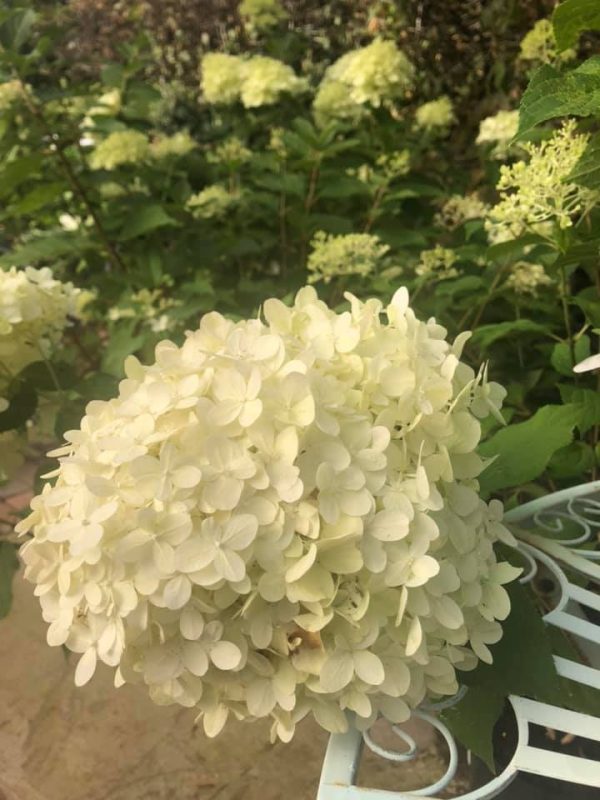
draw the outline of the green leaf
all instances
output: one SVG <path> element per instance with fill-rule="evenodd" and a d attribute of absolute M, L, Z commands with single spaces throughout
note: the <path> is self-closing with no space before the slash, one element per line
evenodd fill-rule
<path fill-rule="evenodd" d="M 0 44 L 8 50 L 18 52 L 28 40 L 37 15 L 32 9 L 16 9 L 0 26 Z"/>
<path fill-rule="evenodd" d="M 579 409 L 579 415 L 577 423 L 577 428 L 582 435 L 595 425 L 600 425 L 600 393 L 594 390 L 581 388 L 571 385 L 566 386 L 562 384 L 559 388 L 563 402 L 577 405 Z"/>
<path fill-rule="evenodd" d="M 580 415 L 580 407 L 574 403 L 561 406 L 549 405 L 541 408 L 527 421 L 511 425 L 498 431 L 478 449 L 480 454 L 486 458 L 497 457 L 492 463 L 488 465 L 480 477 L 481 490 L 487 494 L 506 488 L 517 486 L 534 479 L 543 473 L 554 452 L 571 443 L 574 428 L 578 423 Z"/>
<path fill-rule="evenodd" d="M 589 337 L 583 335 L 575 342 L 574 347 L 575 362 L 573 363 L 571 353 L 571 349 L 568 342 L 559 342 L 554 346 L 551 357 L 551 363 L 555 370 L 561 374 L 569 377 L 573 377 L 573 368 L 575 364 L 587 358 L 590 354 L 590 342 Z"/>
<path fill-rule="evenodd" d="M 522 98 L 520 107 L 519 128 L 515 140 L 521 140 L 540 122 L 566 115 L 587 116 L 600 111 L 600 55 L 589 59 L 574 70 L 562 73 L 547 65 L 540 67 L 534 74 Z"/>
<path fill-rule="evenodd" d="M 178 225 L 177 221 L 166 213 L 162 206 L 155 204 L 150 204 L 137 209 L 134 212 L 130 217 L 126 219 L 120 234 L 120 238 L 125 241 L 131 239 L 141 236 L 161 227 Z"/>
<path fill-rule="evenodd" d="M 493 735 L 494 727 L 504 708 L 505 698 L 500 692 L 475 686 L 468 689 L 464 697 L 454 706 L 442 712 L 440 716 L 451 732 L 462 745 L 471 751 L 483 761 L 493 774 L 495 770 L 493 748 Z"/>
<path fill-rule="evenodd" d="M 10 206 L 10 213 L 15 216 L 30 214 L 46 206 L 62 196 L 66 189 L 66 184 L 62 182 L 50 182 L 35 187 Z"/>
<path fill-rule="evenodd" d="M 527 319 L 521 319 L 517 320 L 479 326 L 473 334 L 472 341 L 485 349 L 489 347 L 498 340 L 507 336 L 512 336 L 516 334 L 534 334 L 548 335 L 547 326 Z"/>
<path fill-rule="evenodd" d="M 581 32 L 600 29 L 600 5 L 597 0 L 566 0 L 555 8 L 552 17 L 552 22 L 556 41 L 559 52 L 576 45 Z"/>
<path fill-rule="evenodd" d="M 596 134 L 589 141 L 582 155 L 573 169 L 565 180 L 588 188 L 595 189 L 600 188 L 600 135 Z"/>
<path fill-rule="evenodd" d="M 490 647 L 493 658 L 493 664 L 480 663 L 475 670 L 464 674 L 463 683 L 504 695 L 515 694 L 550 703 L 560 701 L 561 697 L 560 684 L 554 663 L 551 643 L 547 628 L 541 617 L 540 612 L 534 603 L 529 590 L 516 580 L 505 587 L 510 597 L 511 611 L 508 618 L 502 623 L 503 637 L 497 644 Z"/>
<path fill-rule="evenodd" d="M 573 302 L 584 312 L 588 320 L 595 326 L 600 327 L 600 302 L 597 289 L 592 285 L 580 292 L 573 298 Z M 600 253 L 597 257 L 600 258 Z"/>
<path fill-rule="evenodd" d="M 557 479 L 580 478 L 579 482 L 583 482 L 583 476 L 594 468 L 595 460 L 594 448 L 585 442 L 579 441 L 575 441 L 554 453 L 548 465 L 548 473 L 552 478 Z"/>
<path fill-rule="evenodd" d="M 368 187 L 361 181 L 355 178 L 348 176 L 338 176 L 330 176 L 329 182 L 323 175 L 324 186 L 318 192 L 319 197 L 324 198 L 342 198 L 368 194 Z"/>
<path fill-rule="evenodd" d="M 20 382 L 26 387 L 40 391 L 57 391 L 57 382 L 61 390 L 72 387 L 77 380 L 77 376 L 72 366 L 64 362 L 57 362 L 50 365 L 43 361 L 38 361 L 29 364 L 19 373 L 15 380 Z"/>
<path fill-rule="evenodd" d="M 37 392 L 29 386 L 22 384 L 9 399 L 9 405 L 7 409 L 0 413 L 0 432 L 15 429 L 21 427 L 33 416 L 38 404 L 38 399 Z"/>
<path fill-rule="evenodd" d="M 4 618 L 10 610 L 12 603 L 12 582 L 14 574 L 18 568 L 19 564 L 16 546 L 8 542 L 0 541 L 0 619 Z"/>
<path fill-rule="evenodd" d="M 111 331 L 109 343 L 102 360 L 102 368 L 105 372 L 118 377 L 123 377 L 123 364 L 126 357 L 135 352 L 142 346 L 145 340 L 144 336 L 140 334 L 136 335 L 133 332 L 135 323 L 132 325 L 127 325 Z"/>
<path fill-rule="evenodd" d="M 2 180 L 0 184 L 0 197 L 7 197 L 22 183 L 26 180 L 38 174 L 43 162 L 43 157 L 39 154 L 33 154 L 16 159 L 2 166 Z"/>
<path fill-rule="evenodd" d="M 24 266 L 43 261 L 51 261 L 60 257 L 75 254 L 79 254 L 94 247 L 94 243 L 85 236 L 75 232 L 62 231 L 40 235 L 18 246 L 13 250 L 6 253 L 0 257 L 0 266 Z"/>

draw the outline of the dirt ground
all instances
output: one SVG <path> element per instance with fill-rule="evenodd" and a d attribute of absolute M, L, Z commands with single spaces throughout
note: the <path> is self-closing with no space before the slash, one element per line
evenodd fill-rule
<path fill-rule="evenodd" d="M 155 706 L 140 687 L 125 686 L 115 691 L 109 669 L 99 667 L 91 683 L 80 689 L 73 685 L 74 660 L 66 658 L 61 649 L 46 646 L 44 624 L 31 588 L 18 573 L 14 582 L 14 606 L 8 617 L 0 622 L 0 800 L 197 800 L 314 800 L 328 736 L 312 720 L 303 721 L 291 744 L 269 744 L 267 724 L 230 723 L 218 738 L 210 741 L 193 723 L 193 710 Z M 431 783 L 445 771 L 442 747 L 429 732 L 414 727 L 411 733 L 421 740 L 424 751 L 418 762 L 410 765 L 388 765 L 369 755 L 360 774 L 363 785 L 407 790 Z M 16 508 L 28 498 L 27 474 L 10 490 L 0 492 L 0 511 L 10 514 L 6 499 Z"/>

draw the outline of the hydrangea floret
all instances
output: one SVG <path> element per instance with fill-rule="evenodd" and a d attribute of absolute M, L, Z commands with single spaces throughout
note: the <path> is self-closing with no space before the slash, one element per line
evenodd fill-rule
<path fill-rule="evenodd" d="M 111 133 L 95 147 L 89 158 L 90 167 L 95 170 L 112 170 L 125 164 L 134 164 L 144 161 L 150 154 L 149 140 L 142 132 L 134 130 L 124 130 Z"/>
<path fill-rule="evenodd" d="M 509 143 L 517 133 L 519 122 L 519 110 L 502 110 L 493 115 L 485 118 L 481 121 L 478 134 L 476 141 L 477 144 L 486 144 L 490 143 L 494 144 L 491 154 L 493 158 L 501 160 L 506 158 L 509 154 Z"/>
<path fill-rule="evenodd" d="M 511 268 L 511 272 L 506 281 L 506 287 L 512 290 L 519 295 L 528 295 L 536 298 L 539 288 L 548 287 L 554 284 L 553 279 L 547 274 L 543 265 L 530 263 L 525 261 L 517 261 Z"/>
<path fill-rule="evenodd" d="M 226 139 L 218 145 L 212 150 L 207 153 L 207 162 L 215 164 L 224 165 L 229 169 L 237 169 L 243 164 L 248 162 L 252 157 L 252 152 L 243 142 L 239 137 L 231 136 Z"/>
<path fill-rule="evenodd" d="M 457 671 L 493 660 L 489 646 L 499 640 L 511 604 L 504 586 L 520 572 L 494 555 L 495 541 L 515 542 L 502 523 L 502 503 L 479 498 L 477 477 L 485 465 L 476 452 L 483 417 L 498 413 L 504 390 L 459 360 L 468 333 L 449 344 L 445 329 L 433 320 L 419 321 L 409 306 L 407 290 L 399 289 L 385 309 L 379 299 L 362 302 L 348 293 L 349 309 L 336 314 L 308 287 L 299 290 L 292 308 L 273 298 L 263 303 L 263 318 L 232 322 L 215 312 L 206 314 L 181 347 L 170 341 L 158 343 L 155 362 L 146 367 L 130 356 L 117 398 L 89 403 L 79 429 L 65 433 L 66 444 L 54 453 L 61 462 L 17 530 L 33 534 L 21 550 L 28 580 L 36 584 L 50 643 L 78 653 L 75 684 L 86 684 L 100 660 L 115 670 L 115 683 L 145 684 L 153 701 L 195 708 L 209 736 L 217 735 L 230 715 L 238 719 L 272 718 L 272 736 L 290 740 L 296 723 L 310 713 L 330 732 L 347 729 L 346 709 L 356 712 L 358 725 L 366 728 L 380 714 L 393 721 L 405 720 L 422 700 L 457 692 Z"/>
<path fill-rule="evenodd" d="M 238 56 L 222 53 L 206 53 L 202 59 L 201 64 L 201 89 L 205 101 L 210 104 L 219 104 L 230 105 L 239 100 L 242 74 L 243 59 Z"/>
<path fill-rule="evenodd" d="M 342 235 L 333 235 L 320 231 L 315 234 L 311 243 L 312 249 L 307 262 L 307 267 L 310 274 L 309 282 L 313 283 L 321 280 L 327 284 L 334 278 L 351 275 L 365 277 L 374 273 L 389 250 L 389 246 L 384 244 L 377 236 L 365 233 L 358 233 Z"/>
<path fill-rule="evenodd" d="M 576 133 L 576 121 L 569 120 L 549 139 L 538 144 L 527 143 L 522 145 L 529 155 L 529 160 L 502 166 L 497 187 L 502 200 L 491 209 L 485 228 L 498 240 L 518 237 L 528 229 L 536 230 L 547 223 L 562 229 L 570 227 L 575 217 L 585 214 L 597 203 L 599 195 L 596 191 L 571 182 L 567 179 L 587 146 L 589 135 Z"/>
<path fill-rule="evenodd" d="M 449 97 L 445 96 L 439 98 L 428 102 L 418 107 L 415 114 L 416 127 L 430 133 L 444 132 L 456 121 L 454 113 L 453 105 Z"/>
<path fill-rule="evenodd" d="M 413 65 L 392 41 L 377 39 L 368 46 L 354 50 L 344 55 L 328 68 L 318 90 L 314 103 L 315 112 L 321 116 L 340 117 L 351 117 L 363 106 L 379 107 L 402 97 L 413 86 L 415 71 Z"/>

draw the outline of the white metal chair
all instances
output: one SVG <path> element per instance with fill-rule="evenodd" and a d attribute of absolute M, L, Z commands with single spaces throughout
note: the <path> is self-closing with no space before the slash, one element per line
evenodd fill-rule
<path fill-rule="evenodd" d="M 518 525 L 523 532 L 523 543 L 519 546 L 530 565 L 530 571 L 520 579 L 523 583 L 532 580 L 541 564 L 551 574 L 558 592 L 557 604 L 543 618 L 546 623 L 560 628 L 573 638 L 588 664 L 554 655 L 557 674 L 583 685 L 600 689 L 600 626 L 589 620 L 584 609 L 600 612 L 600 594 L 574 584 L 566 575 L 563 565 L 590 582 L 600 583 L 600 549 L 590 550 L 578 547 L 600 535 L 600 480 L 552 494 L 514 509 L 506 515 L 507 522 Z M 482 786 L 461 795 L 461 800 L 483 800 L 500 795 L 521 772 L 600 789 L 600 761 L 541 748 L 530 743 L 530 725 L 538 725 L 600 743 L 600 718 L 518 696 L 509 696 L 517 726 L 517 743 L 510 761 L 500 774 Z M 398 800 L 415 797 L 436 797 L 453 781 L 458 765 L 458 749 L 450 730 L 431 712 L 432 707 L 413 713 L 435 727 L 445 739 L 448 747 L 448 768 L 442 778 L 429 786 L 408 792 L 397 792 L 357 786 L 356 779 L 364 745 L 383 758 L 407 764 L 417 755 L 417 749 L 409 736 L 395 725 L 394 729 L 409 747 L 407 752 L 399 753 L 377 746 L 368 735 L 351 726 L 347 734 L 331 735 L 324 762 L 317 800 Z M 554 536 L 551 541 L 534 532 L 543 528 Z M 459 700 L 458 696 L 436 706 L 434 711 Z"/>

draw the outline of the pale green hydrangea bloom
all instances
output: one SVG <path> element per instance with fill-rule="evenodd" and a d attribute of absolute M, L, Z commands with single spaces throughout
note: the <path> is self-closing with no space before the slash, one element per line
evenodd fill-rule
<path fill-rule="evenodd" d="M 538 289 L 552 285 L 554 281 L 546 272 L 542 265 L 529 263 L 524 261 L 518 261 L 511 268 L 511 273 L 506 281 L 506 286 L 521 295 L 537 296 Z"/>
<path fill-rule="evenodd" d="M 327 284 L 334 278 L 351 275 L 365 277 L 373 273 L 381 263 L 382 259 L 390 249 L 388 245 L 383 244 L 377 236 L 365 233 L 357 233 L 342 235 L 331 235 L 319 230 L 315 235 L 311 243 L 312 249 L 308 259 L 307 267 L 310 274 L 309 282 L 313 283 L 320 280 Z"/>
<path fill-rule="evenodd" d="M 270 133 L 268 147 L 278 158 L 283 159 L 287 158 L 288 152 L 284 139 L 285 129 L 281 127 L 275 127 L 270 130 Z"/>
<path fill-rule="evenodd" d="M 195 708 L 208 736 L 218 735 L 230 714 L 237 719 L 271 718 L 273 736 L 289 741 L 299 720 L 311 713 L 328 731 L 347 731 L 347 710 L 355 712 L 358 726 L 367 729 L 379 715 L 398 723 L 425 699 L 456 693 L 457 671 L 493 660 L 489 645 L 499 641 L 511 603 L 503 586 L 520 572 L 494 556 L 494 542 L 515 543 L 502 523 L 502 503 L 479 498 L 477 477 L 485 465 L 476 451 L 481 435 L 481 418 L 498 413 L 505 392 L 459 360 L 468 333 L 450 344 L 436 320 L 419 321 L 409 306 L 407 289 L 398 289 L 387 309 L 375 298 L 363 303 L 348 293 L 349 309 L 335 314 L 309 286 L 298 292 L 292 308 L 273 298 L 263 303 L 263 317 L 233 323 L 216 312 L 207 314 L 181 346 L 163 340 L 150 367 L 130 356 L 117 398 L 88 404 L 80 429 L 68 432 L 55 477 L 32 502 L 32 514 L 17 527 L 33 535 L 21 549 L 26 578 L 37 585 L 49 643 L 79 653 L 75 684 L 86 684 L 100 660 L 115 671 L 115 684 L 144 684 L 154 702 Z"/>
<path fill-rule="evenodd" d="M 415 72 L 414 67 L 408 59 L 397 47 L 394 42 L 377 39 L 369 45 L 350 52 L 344 55 L 328 68 L 318 90 L 314 103 L 314 111 L 323 117 L 344 118 L 351 117 L 365 105 L 377 107 L 402 97 L 413 84 Z"/>
<path fill-rule="evenodd" d="M 569 175 L 581 157 L 589 140 L 589 135 L 576 133 L 576 122 L 570 119 L 550 139 L 536 145 L 529 143 L 522 145 L 529 155 L 529 161 L 520 161 L 512 165 L 503 165 L 497 187 L 501 197 L 500 202 L 491 209 L 485 228 L 499 241 L 517 237 L 528 229 L 537 229 L 546 223 L 552 223 L 563 229 L 571 226 L 575 216 L 585 213 L 598 201 L 598 192 L 567 181 Z"/>
<path fill-rule="evenodd" d="M 395 151 L 391 153 L 382 154 L 376 158 L 375 165 L 365 163 L 356 168 L 348 168 L 347 174 L 355 176 L 361 181 L 366 184 L 370 184 L 375 188 L 383 187 L 395 179 L 410 173 L 411 163 L 410 151 L 406 149 L 399 151 Z"/>
<path fill-rule="evenodd" d="M 205 101 L 210 104 L 221 104 L 230 105 L 239 100 L 242 80 L 242 69 L 244 61 L 241 57 L 222 53 L 207 53 L 201 60 L 201 88 Z"/>
<path fill-rule="evenodd" d="M 154 158 L 161 159 L 173 156 L 182 156 L 188 154 L 196 147 L 196 143 L 187 131 L 181 131 L 169 136 L 162 136 L 154 140 L 150 145 L 150 153 Z"/>
<path fill-rule="evenodd" d="M 238 167 L 247 162 L 252 158 L 252 152 L 238 137 L 232 136 L 227 139 L 218 145 L 206 155 L 209 163 L 222 164 L 231 167 Z"/>
<path fill-rule="evenodd" d="M 253 56 L 243 64 L 240 98 L 245 108 L 255 108 L 268 105 L 272 105 L 278 101 L 282 94 L 296 94 L 306 90 L 307 84 L 305 79 L 297 77 L 291 67 L 276 59 L 264 56 Z"/>
<path fill-rule="evenodd" d="M 205 100 L 213 104 L 231 104 L 240 100 L 246 109 L 275 104 L 284 93 L 294 94 L 306 90 L 307 86 L 306 80 L 295 75 L 293 69 L 279 60 L 264 56 L 254 56 L 247 58 L 216 53 L 209 53 L 202 59 L 202 89 Z"/>
<path fill-rule="evenodd" d="M 415 113 L 415 118 L 417 127 L 428 132 L 444 131 L 456 122 L 455 118 L 453 105 L 449 97 L 445 96 L 441 96 L 418 107 Z"/>
<path fill-rule="evenodd" d="M 214 184 L 191 196 L 188 200 L 186 206 L 190 208 L 194 216 L 207 219 L 212 218 L 221 218 L 229 210 L 239 202 L 239 195 L 231 193 L 223 186 L 219 184 Z"/>
<path fill-rule="evenodd" d="M 16 104 L 22 99 L 23 95 L 26 90 L 23 84 L 20 80 L 12 80 L 0 84 L 0 112 L 8 111 L 12 106 Z"/>
<path fill-rule="evenodd" d="M 525 36 L 521 42 L 519 56 L 521 60 L 543 63 L 552 63 L 558 61 L 568 61 L 573 60 L 576 56 L 576 50 L 569 48 L 559 53 L 551 20 L 547 19 L 542 19 L 537 21 L 533 27 Z"/>
<path fill-rule="evenodd" d="M 503 159 L 507 157 L 509 153 L 509 143 L 517 133 L 519 124 L 519 110 L 501 110 L 496 114 L 483 119 L 480 124 L 479 131 L 476 141 L 477 144 L 483 144 L 492 143 L 495 145 L 491 152 L 492 157 L 498 159 Z"/>
<path fill-rule="evenodd" d="M 457 254 L 451 249 L 436 245 L 435 248 L 420 252 L 420 262 L 415 270 L 416 275 L 430 279 L 437 280 L 442 280 L 458 276 L 459 272 L 453 265 L 459 260 Z"/>
<path fill-rule="evenodd" d="M 287 17 L 287 13 L 278 0 L 242 0 L 239 7 L 239 13 L 250 27 L 260 31 L 267 30 L 284 21 Z"/>
<path fill-rule="evenodd" d="M 476 193 L 471 193 L 465 196 L 459 195 L 452 195 L 444 204 L 441 209 L 435 217 L 436 223 L 451 230 L 456 228 L 468 221 L 485 218 L 491 208 L 481 200 Z"/>
<path fill-rule="evenodd" d="M 101 169 L 112 170 L 125 164 L 134 164 L 142 162 L 150 155 L 150 149 L 148 139 L 143 133 L 133 130 L 125 130 L 111 133 L 95 147 L 89 158 L 90 167 L 95 170 Z"/>

